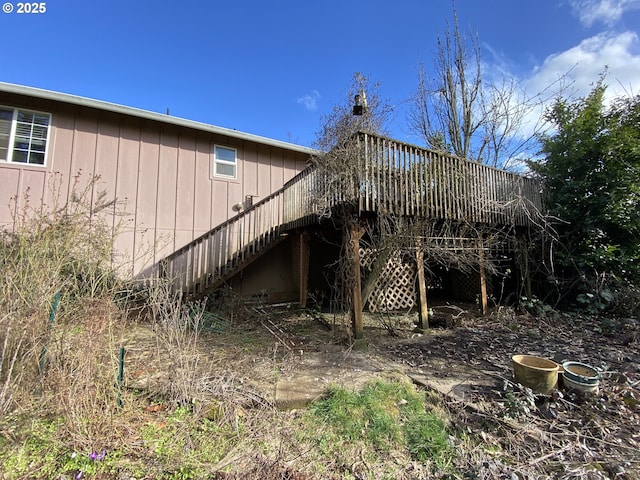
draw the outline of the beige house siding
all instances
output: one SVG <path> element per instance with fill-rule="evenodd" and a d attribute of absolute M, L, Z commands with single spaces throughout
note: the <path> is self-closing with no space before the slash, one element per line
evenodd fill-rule
<path fill-rule="evenodd" d="M 94 201 L 100 191 L 105 191 L 107 199 L 117 199 L 122 216 L 110 210 L 105 218 L 117 233 L 116 248 L 123 273 L 148 276 L 157 261 L 236 214 L 232 207 L 250 195 L 255 202 L 276 190 L 306 166 L 309 156 L 302 148 L 289 148 L 260 143 L 244 138 L 191 128 L 164 122 L 51 100 L 0 91 L 0 105 L 30 109 L 50 113 L 52 117 L 46 163 L 44 167 L 0 162 L 0 226 L 11 229 L 13 206 L 23 207 L 28 192 L 30 205 L 62 203 L 69 197 L 75 176 L 83 186 L 96 174 L 101 177 L 92 194 Z M 213 148 L 215 144 L 237 149 L 237 179 L 218 178 L 213 175 Z M 55 184 L 60 187 L 59 199 L 54 191 Z"/>

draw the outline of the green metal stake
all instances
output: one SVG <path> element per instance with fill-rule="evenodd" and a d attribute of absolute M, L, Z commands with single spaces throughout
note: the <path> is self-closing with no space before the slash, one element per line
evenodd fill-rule
<path fill-rule="evenodd" d="M 60 299 L 60 292 L 57 292 L 54 296 L 54 300 L 52 308 L 50 314 L 48 328 L 48 333 L 51 328 L 54 321 Z M 45 360 L 47 349 L 47 345 L 48 339 L 43 347 L 40 358 L 39 365 L 39 372 L 41 375 L 44 371 Z"/>
<path fill-rule="evenodd" d="M 118 384 L 118 393 L 117 402 L 119 409 L 122 405 L 121 390 L 122 388 L 124 368 L 124 359 L 125 351 L 124 347 L 120 347 L 119 360 L 118 380 L 117 378 Z"/>

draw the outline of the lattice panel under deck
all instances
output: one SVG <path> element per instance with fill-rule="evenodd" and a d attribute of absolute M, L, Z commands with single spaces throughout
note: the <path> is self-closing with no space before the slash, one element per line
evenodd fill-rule
<path fill-rule="evenodd" d="M 376 283 L 373 291 L 368 300 L 368 307 L 370 312 L 382 312 L 389 311 L 408 310 L 414 306 L 416 301 L 415 280 L 415 264 L 411 263 L 403 263 L 400 255 L 391 255 Z M 375 252 L 371 249 L 364 249 L 360 248 L 361 265 L 365 270 L 370 270 L 375 260 Z"/>

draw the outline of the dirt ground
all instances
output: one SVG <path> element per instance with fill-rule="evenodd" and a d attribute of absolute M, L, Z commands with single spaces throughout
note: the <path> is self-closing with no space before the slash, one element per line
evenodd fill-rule
<path fill-rule="evenodd" d="M 250 387 L 257 399 L 272 404 L 278 402 L 278 386 L 300 383 L 308 396 L 301 399 L 302 403 L 321 395 L 328 384 L 337 383 L 354 387 L 383 372 L 393 370 L 407 375 L 420 385 L 440 392 L 449 415 L 450 427 L 460 435 L 476 439 L 474 451 L 460 451 L 459 470 L 469 472 L 464 478 L 640 478 L 640 322 L 636 319 L 612 320 L 563 315 L 540 319 L 505 308 L 496 309 L 487 317 L 478 316 L 474 305 L 451 305 L 443 303 L 434 306 L 429 329 L 421 334 L 415 332 L 415 315 L 367 315 L 364 342 L 349 343 L 340 318 L 318 312 L 296 310 L 292 305 L 245 307 L 245 315 L 228 319 L 219 332 L 203 332 L 199 347 L 212 361 L 211 374 L 232 377 Z M 513 354 L 530 354 L 557 361 L 579 361 L 596 367 L 601 373 L 599 393 L 586 397 L 564 389 L 540 396 L 514 382 L 511 358 Z M 162 381 L 162 368 L 144 359 L 156 344 L 150 329 L 147 335 L 139 332 L 128 340 L 129 385 L 150 388 Z M 292 404 L 282 403 L 280 407 L 299 407 L 295 399 Z"/>

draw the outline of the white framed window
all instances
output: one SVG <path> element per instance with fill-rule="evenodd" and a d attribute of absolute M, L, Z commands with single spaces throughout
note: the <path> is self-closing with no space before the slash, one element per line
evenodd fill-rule
<path fill-rule="evenodd" d="M 233 148 L 218 145 L 214 145 L 214 167 L 213 165 L 214 176 L 229 178 L 234 179 L 237 177 L 237 150 Z"/>
<path fill-rule="evenodd" d="M 51 120 L 51 114 L 15 108 L 0 106 L 0 162 L 5 162 L 38 165 L 45 165 Z"/>

